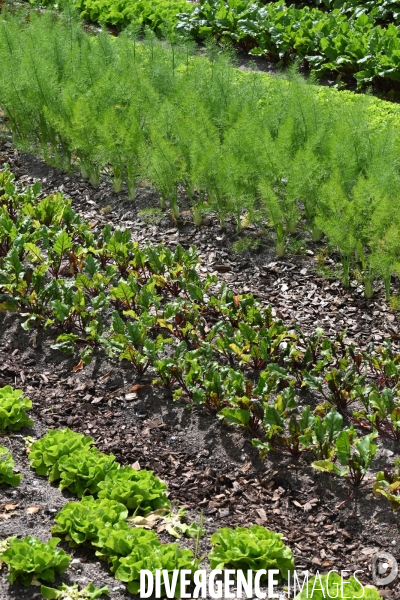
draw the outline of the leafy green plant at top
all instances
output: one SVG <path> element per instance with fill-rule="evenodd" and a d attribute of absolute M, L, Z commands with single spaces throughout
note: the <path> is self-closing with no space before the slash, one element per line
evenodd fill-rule
<path fill-rule="evenodd" d="M 354 600 L 361 597 L 367 600 L 379 600 L 380 596 L 379 592 L 375 587 L 368 585 L 362 585 L 354 576 L 347 580 L 343 579 L 337 572 L 332 571 L 325 575 L 318 575 L 308 581 L 305 587 L 295 596 L 295 600 L 306 600 L 311 597 L 317 600 L 322 600 L 327 597 L 334 597 L 340 600 L 347 598 Z"/>
<path fill-rule="evenodd" d="M 22 584 L 26 586 L 30 585 L 34 578 L 45 581 L 54 582 L 56 575 L 63 572 L 68 568 L 71 558 L 61 549 L 56 548 L 57 544 L 61 541 L 59 538 L 53 538 L 45 544 L 35 537 L 27 536 L 21 540 L 15 537 L 8 538 L 9 546 L 5 551 L 1 552 L 0 559 L 8 566 L 9 574 L 7 577 L 12 585 L 18 578 Z"/>
<path fill-rule="evenodd" d="M 124 466 L 117 470 L 113 470 L 106 475 L 103 481 L 98 482 L 98 497 L 117 501 L 123 504 L 130 510 L 144 514 L 162 508 L 170 508 L 170 502 L 166 495 L 167 485 L 154 476 L 153 471 L 141 470 L 138 471 L 128 466 Z"/>
<path fill-rule="evenodd" d="M 4 430 L 8 429 L 12 431 L 20 430 L 22 427 L 27 426 L 29 427 L 33 425 L 33 420 L 29 418 L 26 411 L 32 408 L 32 402 L 27 398 L 23 397 L 23 392 L 20 390 L 16 390 L 8 385 L 0 388 L 0 430 Z"/>
<path fill-rule="evenodd" d="M 115 456 L 111 454 L 107 455 L 100 452 L 95 448 L 77 450 L 71 454 L 61 456 L 55 466 L 50 481 L 55 481 L 60 480 L 59 489 L 67 489 L 81 498 L 86 494 L 97 494 L 99 487 L 99 483 L 104 480 L 108 473 L 119 469 L 119 464 L 115 462 Z"/>
<path fill-rule="evenodd" d="M 175 0 L 172 2 L 160 2 L 141 0 L 135 3 L 130 0 L 123 0 L 118 4 L 109 0 L 101 3 L 97 0 L 76 0 L 76 6 L 81 10 L 81 17 L 89 21 L 100 21 L 101 23 L 115 25 L 119 30 L 132 24 L 137 24 L 140 28 L 149 27 L 161 36 L 165 26 L 173 28 L 176 22 L 178 13 L 191 9 L 190 3 L 183 0 Z"/>
<path fill-rule="evenodd" d="M 52 533 L 58 533 L 65 536 L 71 547 L 87 542 L 97 542 L 99 531 L 104 528 L 107 524 L 111 526 L 124 520 L 128 517 L 128 512 L 125 506 L 115 501 L 106 499 L 95 499 L 91 496 L 82 498 L 81 502 L 68 502 L 56 516 L 55 519 L 56 524 L 52 529 Z"/>
<path fill-rule="evenodd" d="M 93 438 L 74 432 L 67 428 L 65 429 L 48 431 L 45 435 L 28 446 L 28 457 L 31 467 L 35 469 L 37 474 L 49 476 L 52 482 L 57 478 L 58 462 L 62 456 L 68 456 L 77 451 L 81 451 L 89 448 L 93 443 Z"/>
<path fill-rule="evenodd" d="M 397 511 L 400 507 L 400 460 L 395 458 L 395 464 L 394 469 L 387 468 L 377 473 L 373 487 L 373 492 L 376 497 L 383 496 L 389 501 L 394 511 Z"/>
<path fill-rule="evenodd" d="M 107 586 L 98 589 L 92 582 L 83 588 L 79 589 L 78 583 L 71 586 L 69 586 L 63 583 L 59 588 L 52 588 L 45 586 L 41 586 L 41 595 L 47 600 L 94 600 L 101 597 L 103 595 L 109 595 L 109 591 Z"/>
<path fill-rule="evenodd" d="M 213 548 L 208 557 L 210 561 L 211 569 L 222 569 L 229 566 L 239 569 L 249 569 L 256 571 L 263 569 L 278 569 L 280 580 L 287 579 L 294 570 L 294 564 L 292 552 L 281 540 L 283 535 L 254 524 L 251 528 L 239 527 L 235 529 L 221 528 L 211 536 L 211 544 Z"/>
<path fill-rule="evenodd" d="M 18 486 L 22 478 L 22 474 L 14 474 L 14 461 L 11 454 L 7 448 L 0 445 L 0 485 L 5 484 L 10 485 L 14 487 Z"/>

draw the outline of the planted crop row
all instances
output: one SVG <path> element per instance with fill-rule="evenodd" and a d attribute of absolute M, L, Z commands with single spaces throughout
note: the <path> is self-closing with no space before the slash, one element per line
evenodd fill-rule
<path fill-rule="evenodd" d="M 290 82 L 281 77 L 266 79 L 256 72 L 242 74 L 232 67 L 226 57 L 210 47 L 208 60 L 191 55 L 191 48 L 172 41 L 169 48 L 157 43 L 151 36 L 140 46 L 126 34 L 116 39 L 104 34 L 97 37 L 87 36 L 76 22 L 67 24 L 42 15 L 24 27 L 12 19 L 3 21 L 0 27 L 0 99 L 16 142 L 23 148 L 42 152 L 45 158 L 69 169 L 77 167 L 97 186 L 101 172 L 108 173 L 117 192 L 126 184 L 130 199 L 135 197 L 137 182 L 144 181 L 158 191 L 162 208 L 169 204 L 176 219 L 179 215 L 179 200 L 191 208 L 195 224 L 201 224 L 203 208 L 215 210 L 223 227 L 229 217 L 236 221 L 238 232 L 245 223 L 255 222 L 266 240 L 272 240 L 280 257 L 284 254 L 288 237 L 300 229 L 308 231 L 315 242 L 325 236 L 330 246 L 338 251 L 343 261 L 343 285 L 348 286 L 350 269 L 355 265 L 364 278 L 366 297 L 372 296 L 374 277 L 383 278 L 389 298 L 391 276 L 399 270 L 400 225 L 399 216 L 400 179 L 397 166 L 399 134 L 389 113 L 382 112 L 379 119 L 373 116 L 376 104 L 371 98 L 320 93 L 294 75 Z"/>
<path fill-rule="evenodd" d="M 366 12 L 371 14 L 376 20 L 384 22 L 398 22 L 400 14 L 400 4 L 399 0 L 295 0 L 294 4 L 302 6 L 307 5 L 316 6 L 322 10 L 330 11 L 337 9 L 344 13 L 353 15 L 356 10 L 358 14 Z"/>
<path fill-rule="evenodd" d="M 399 62 L 397 56 L 400 45 L 400 39 L 397 28 L 400 11 L 400 2 L 396 0 L 382 0 L 378 2 L 357 0 L 313 0 L 309 2 L 297 2 L 287 5 L 283 2 L 251 2 L 247 0 L 208 0 L 197 5 L 181 0 L 158 2 L 151 0 L 76 0 L 75 4 L 83 19 L 112 25 L 120 29 L 128 27 L 137 34 L 148 27 L 160 37 L 176 37 L 173 31 L 188 34 L 199 42 L 209 36 L 230 41 L 235 46 L 253 55 L 265 56 L 281 64 L 286 64 L 296 58 L 307 64 L 319 77 L 327 72 L 354 76 L 360 88 L 375 83 L 383 82 L 387 85 L 397 85 L 400 78 Z"/>
<path fill-rule="evenodd" d="M 360 88 L 375 83 L 385 81 L 392 85 L 400 80 L 399 62 L 396 53 L 400 47 L 400 38 L 396 25 L 390 24 L 386 27 L 378 25 L 373 15 L 379 12 L 378 6 L 372 13 L 367 13 L 363 10 L 355 10 L 349 16 L 346 9 L 342 10 L 336 9 L 331 12 L 323 12 L 317 8 L 307 7 L 299 8 L 294 5 L 287 6 L 281 2 L 270 3 L 221 0 L 207 0 L 188 12 L 179 16 L 177 30 L 201 40 L 210 35 L 231 40 L 233 44 L 254 55 L 268 56 L 282 65 L 295 58 L 301 59 L 319 76 L 329 72 L 352 75 Z"/>
<path fill-rule="evenodd" d="M 3 214 L 0 224 L 0 247 L 4 249 L 0 262 L 0 291 L 3 310 L 14 310 L 25 315 L 25 328 L 41 325 L 64 330 L 53 346 L 72 354 L 79 350 L 82 362 L 90 363 L 92 353 L 103 350 L 113 359 L 128 361 L 139 376 L 148 370 L 155 375 L 154 383 L 168 388 L 178 400 L 200 405 L 227 422 L 245 428 L 262 454 L 273 451 L 295 457 L 312 456 L 315 467 L 343 477 L 354 487 L 361 486 L 376 451 L 374 440 L 377 435 L 398 442 L 400 438 L 400 355 L 394 352 L 389 343 L 360 353 L 344 343 L 344 333 L 332 340 L 325 338 L 320 328 L 307 338 L 295 324 L 290 329 L 273 318 L 271 311 L 251 295 L 236 295 L 224 286 L 218 286 L 215 277 L 200 278 L 197 270 L 198 260 L 195 249 L 185 250 L 178 245 L 174 253 L 162 246 L 141 248 L 130 239 L 130 232 L 106 227 L 95 236 L 87 222 L 74 213 L 70 203 L 61 196 L 39 199 L 39 186 L 19 192 L 13 183 L 11 173 L 7 170 L 2 173 L 3 194 L 0 198 Z M 68 458 L 52 470 L 50 476 L 80 496 L 88 489 L 97 494 L 98 481 L 114 471 L 112 458 L 89 450 L 71 462 Z M 121 470 L 111 478 L 122 477 L 121 485 L 137 486 L 135 473 Z M 306 406 L 300 401 L 304 387 L 316 394 L 313 407 Z M 86 479 L 76 479 L 77 462 L 85 465 Z M 355 425 L 368 434 L 359 440 Z M 118 487 L 113 478 L 109 488 Z M 400 479 L 395 472 L 392 484 Z M 21 394 L 14 392 L 16 403 Z"/>
<path fill-rule="evenodd" d="M 198 568 L 199 560 L 191 550 L 180 549 L 178 544 L 162 544 L 154 532 L 136 525 L 137 520 L 144 521 L 151 510 L 152 527 L 160 519 L 168 520 L 170 504 L 165 494 L 166 486 L 149 471 L 136 471 L 130 467 L 121 467 L 114 459 L 113 455 L 104 455 L 95 449 L 92 438 L 66 430 L 51 430 L 36 442 L 28 441 L 29 461 L 38 474 L 49 476 L 50 481 L 61 480 L 60 489 L 67 488 L 83 499 L 79 502 L 68 502 L 56 516 L 52 532 L 63 535 L 71 547 L 83 544 L 91 544 L 96 550 L 96 554 L 100 559 L 108 561 L 116 578 L 127 583 L 130 593 L 138 593 L 140 589 L 140 569 L 148 569 L 154 574 L 157 569 L 166 570 L 171 583 L 173 571 L 187 569 L 192 573 Z M 226 564 L 239 568 L 262 569 L 272 565 L 279 570 L 281 579 L 287 579 L 294 566 L 292 552 L 281 541 L 282 535 L 255 525 L 250 528 L 220 529 L 212 536 L 211 543 L 214 547 L 209 556 L 212 568 L 223 568 Z M 1 558 L 9 567 L 11 584 L 19 577 L 23 585 L 29 585 L 34 576 L 45 581 L 54 582 L 55 574 L 63 571 L 68 567 L 69 557 L 62 551 L 56 550 L 59 537 L 46 544 L 29 537 L 22 540 L 12 537 L 5 541 L 1 550 Z M 203 536 L 204 530 L 193 523 L 190 527 L 180 526 L 191 537 Z M 244 544 L 255 547 L 253 552 L 246 557 L 241 550 Z M 43 587 L 42 592 L 45 598 L 53 598 L 51 589 Z M 175 527 L 185 512 L 180 510 L 175 516 Z M 45 570 L 41 558 L 46 557 Z M 166 589 L 163 585 L 161 591 L 165 594 Z"/>
<path fill-rule="evenodd" d="M 67 488 L 80 496 L 94 491 L 95 496 L 84 496 L 80 502 L 68 502 L 56 516 L 52 532 L 63 535 L 71 547 L 87 543 L 94 547 L 99 558 L 108 562 L 116 578 L 127 583 L 130 593 L 140 593 L 140 570 L 145 568 L 154 573 L 156 569 L 166 570 L 170 586 L 174 571 L 187 570 L 192 573 L 199 568 L 199 559 L 189 550 L 181 550 L 177 544 L 161 544 L 156 534 L 135 524 L 139 521 L 141 526 L 146 517 L 128 517 L 129 512 L 144 514 L 158 506 L 149 516 L 150 527 L 171 508 L 165 497 L 165 486 L 148 471 L 135 471 L 130 467 L 122 467 L 114 462 L 114 457 L 101 454 L 93 446 L 93 439 L 66 429 L 51 430 L 40 439 L 33 442 L 28 439 L 28 454 L 31 465 L 39 475 L 48 475 L 52 481 L 61 479 L 60 487 L 64 489 L 63 475 L 73 465 L 73 479 Z M 292 552 L 281 541 L 282 535 L 255 525 L 249 528 L 222 528 L 211 536 L 212 550 L 208 556 L 212 570 L 230 567 L 241 570 L 279 569 L 280 579 L 287 579 L 294 568 Z M 62 550 L 56 549 L 60 538 L 53 538 L 48 544 L 29 536 L 22 540 L 12 537 L 5 540 L 0 545 L 0 557 L 8 566 L 10 583 L 18 579 L 25 585 L 29 585 L 33 578 L 54 583 L 55 576 L 68 568 L 70 557 Z M 44 598 L 64 598 L 74 592 L 73 597 L 96 598 L 109 591 L 106 587 L 99 589 L 90 584 L 78 593 L 78 585 L 70 587 L 63 584 L 59 589 L 42 586 L 41 591 Z M 385 490 L 390 473 L 378 473 L 374 491 L 382 493 L 391 499 L 396 495 Z M 365 441 L 373 436 L 368 436 L 355 445 L 361 456 L 368 449 Z M 361 591 L 359 584 L 350 579 L 350 598 L 357 597 L 356 592 Z M 198 537 L 203 531 L 192 524 L 190 534 Z M 89 453 L 93 459 L 89 474 L 86 457 Z M 367 590 L 371 599 L 377 598 L 377 591 Z M 167 583 L 164 578 L 161 590 L 164 595 L 167 591 Z M 358 457 L 353 454 L 349 468 L 353 467 Z M 343 445 L 337 445 L 342 457 L 345 452 Z M 80 489 L 75 486 L 76 481 L 84 482 Z M 393 472 L 390 492 L 394 492 Z M 104 458 L 110 469 L 104 471 Z M 155 489 L 148 479 L 158 483 Z M 323 578 L 322 585 L 327 586 L 328 582 Z M 145 484 L 140 488 L 136 487 L 139 482 Z M 345 464 L 339 455 L 339 464 Z M 371 443 L 368 451 L 373 452 Z"/>

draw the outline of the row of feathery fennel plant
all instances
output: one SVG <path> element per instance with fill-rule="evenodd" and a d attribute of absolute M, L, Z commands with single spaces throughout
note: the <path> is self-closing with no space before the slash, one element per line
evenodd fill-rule
<path fill-rule="evenodd" d="M 389 299 L 391 276 L 399 271 L 400 225 L 399 129 L 390 117 L 376 121 L 370 117 L 372 98 L 319 94 L 317 88 L 292 71 L 289 75 L 267 78 L 256 71 L 241 72 L 233 67 L 230 55 L 209 44 L 204 58 L 196 54 L 190 42 L 174 35 L 161 44 L 150 31 L 142 44 L 133 28 L 114 38 L 104 32 L 95 37 L 85 33 L 73 12 L 68 11 L 59 19 L 50 14 L 32 15 L 28 24 L 5 13 L 0 24 L 0 102 L 17 146 L 25 150 L 40 152 L 47 161 L 69 170 L 79 164 L 82 175 L 97 186 L 102 170 L 110 173 L 116 193 L 121 191 L 125 181 L 130 199 L 135 199 L 137 182 L 146 180 L 158 191 L 162 209 L 169 203 L 175 218 L 179 216 L 178 197 L 189 203 L 195 223 L 200 226 L 204 205 L 216 212 L 223 227 L 227 218 L 234 218 L 240 233 L 244 215 L 273 240 L 278 256 L 284 256 L 287 238 L 301 227 L 309 231 L 313 242 L 326 236 L 329 245 L 342 256 L 344 286 L 350 286 L 350 267 L 356 263 L 363 274 L 366 297 L 372 296 L 374 277 L 383 278 Z"/>

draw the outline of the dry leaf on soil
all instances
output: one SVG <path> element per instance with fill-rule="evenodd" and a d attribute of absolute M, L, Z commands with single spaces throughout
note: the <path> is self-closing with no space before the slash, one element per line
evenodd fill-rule
<path fill-rule="evenodd" d="M 31 514 L 35 514 L 39 511 L 41 507 L 39 506 L 34 505 L 29 507 L 28 506 L 25 510 L 25 514 L 26 513 L 30 515 Z"/>
<path fill-rule="evenodd" d="M 72 370 L 74 373 L 79 371 L 83 369 L 84 368 L 84 364 L 82 360 L 80 360 L 80 362 L 72 368 Z"/>

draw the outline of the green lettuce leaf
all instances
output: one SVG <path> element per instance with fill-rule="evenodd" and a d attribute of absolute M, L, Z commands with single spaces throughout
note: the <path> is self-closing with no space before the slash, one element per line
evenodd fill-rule
<path fill-rule="evenodd" d="M 104 499 L 99 499 L 95 500 L 91 495 L 83 498 L 80 502 L 70 502 L 65 505 L 55 518 L 56 525 L 52 527 L 52 533 L 63 534 L 71 547 L 87 542 L 98 542 L 98 534 L 107 524 L 111 525 L 125 520 L 129 514 L 125 506 L 112 500 Z"/>
<path fill-rule="evenodd" d="M 146 514 L 154 510 L 161 508 L 170 508 L 170 502 L 165 493 L 167 488 L 166 484 L 153 475 L 153 471 L 142 470 L 138 471 L 126 465 L 118 470 L 114 470 L 108 473 L 103 481 L 99 482 L 98 487 L 98 498 L 108 498 L 122 503 L 130 510 L 138 511 L 141 514 Z"/>
<path fill-rule="evenodd" d="M 7 564 L 9 571 L 8 579 L 12 585 L 18 578 L 22 584 L 26 586 L 30 585 L 33 578 L 45 581 L 54 582 L 56 574 L 62 573 L 68 568 L 71 558 L 61 549 L 55 548 L 60 541 L 60 538 L 52 538 L 47 544 L 34 537 L 28 536 L 21 540 L 15 537 L 9 539 L 9 547 L 0 554 L 0 560 Z"/>
<path fill-rule="evenodd" d="M 291 550 L 281 541 L 282 535 L 273 531 L 268 530 L 261 526 L 254 525 L 249 528 L 239 527 L 235 529 L 225 528 L 220 529 L 212 535 L 211 542 L 213 549 L 208 556 L 210 561 L 211 569 L 222 569 L 227 565 L 244 570 L 250 569 L 256 571 L 263 569 L 279 569 L 281 579 L 288 579 L 289 574 L 294 570 L 294 563 Z"/>
<path fill-rule="evenodd" d="M 12 431 L 20 430 L 24 426 L 33 426 L 33 420 L 28 417 L 26 411 L 32 408 L 32 401 L 24 397 L 22 390 L 14 390 L 11 386 L 7 385 L 7 386 L 0 388 L 0 430 L 4 430 L 8 429 Z"/>
<path fill-rule="evenodd" d="M 115 578 L 127 583 L 128 591 L 133 594 L 138 594 L 140 591 L 140 572 L 142 569 L 151 571 L 155 577 L 155 570 L 167 570 L 170 583 L 172 578 L 172 571 L 186 569 L 193 572 L 197 567 L 197 561 L 194 559 L 192 551 L 185 549 L 180 549 L 177 543 L 169 544 L 152 543 L 150 544 L 138 544 L 129 555 L 120 559 L 120 564 L 115 574 Z M 161 594 L 165 596 L 165 587 L 163 583 L 161 586 Z M 180 589 L 178 584 L 176 587 L 176 594 L 179 598 Z"/>
<path fill-rule="evenodd" d="M 31 445 L 28 458 L 32 468 L 36 469 L 37 475 L 50 476 L 50 481 L 54 481 L 59 478 L 58 463 L 61 457 L 68 456 L 74 452 L 86 449 L 93 443 L 93 438 L 74 432 L 67 428 L 59 430 L 51 430 L 38 440 Z"/>
<path fill-rule="evenodd" d="M 0 485 L 5 484 L 10 485 L 14 487 L 18 486 L 22 478 L 22 474 L 15 474 L 13 470 L 14 468 L 14 461 L 11 455 L 6 447 L 0 445 Z"/>
<path fill-rule="evenodd" d="M 115 462 L 115 456 L 111 454 L 107 455 L 100 452 L 95 448 L 78 450 L 70 455 L 65 455 L 60 458 L 57 465 L 55 476 L 60 479 L 60 484 L 59 488 L 62 490 L 67 489 L 81 498 L 86 494 L 96 494 L 99 489 L 99 483 L 104 480 L 108 472 L 119 469 L 119 464 Z"/>

